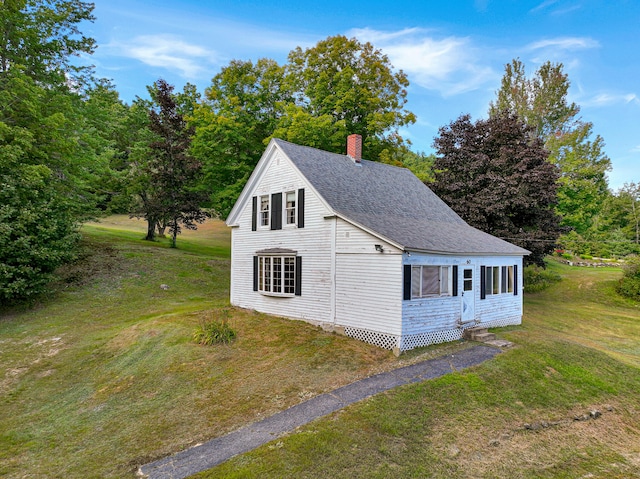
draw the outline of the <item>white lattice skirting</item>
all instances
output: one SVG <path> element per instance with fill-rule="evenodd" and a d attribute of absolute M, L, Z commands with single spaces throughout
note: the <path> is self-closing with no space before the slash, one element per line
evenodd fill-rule
<path fill-rule="evenodd" d="M 392 350 L 398 347 L 400 338 L 399 336 L 377 332 L 364 330 L 358 328 L 348 327 L 344 327 L 344 333 L 345 335 L 382 348 Z"/>
<path fill-rule="evenodd" d="M 344 331 L 345 335 L 382 348 L 392 350 L 398 347 L 400 351 L 405 351 L 424 346 L 458 340 L 462 338 L 464 328 L 458 328 L 451 330 L 432 331 L 410 335 L 401 336 L 371 331 L 350 327 L 345 327 Z M 472 324 L 467 327 L 478 326 L 487 328 L 496 327 L 501 327 L 521 324 L 521 317 L 510 317 L 479 323 L 478 325 Z"/>

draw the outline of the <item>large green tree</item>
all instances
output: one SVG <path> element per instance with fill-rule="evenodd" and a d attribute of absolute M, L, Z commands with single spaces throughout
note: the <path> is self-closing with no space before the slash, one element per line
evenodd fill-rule
<path fill-rule="evenodd" d="M 189 84 L 182 94 L 173 94 L 174 87 L 161 79 L 148 89 L 151 96 L 148 112 L 149 120 L 148 126 L 149 140 L 145 152 L 148 156 L 145 161 L 137 165 L 134 174 L 143 178 L 136 184 L 141 187 L 138 193 L 142 201 L 139 214 L 148 221 L 148 231 L 146 239 L 153 240 L 158 223 L 167 224 L 171 233 L 171 246 L 176 248 L 176 239 L 182 228 L 195 229 L 197 224 L 204 221 L 207 215 L 200 207 L 205 198 L 196 188 L 201 179 L 202 164 L 189 153 L 193 127 L 188 125 L 184 117 L 185 112 L 193 111 L 198 96 Z"/>
<path fill-rule="evenodd" d="M 213 78 L 211 86 L 206 90 L 204 100 L 195 107 L 189 123 L 196 128 L 191 151 L 203 163 L 204 177 L 203 185 L 210 195 L 210 203 L 220 216 L 225 216 L 230 210 L 264 150 L 265 140 L 272 134 L 283 111 L 283 107 L 292 101 L 284 81 L 284 69 L 271 59 L 261 59 L 256 62 L 234 60 Z"/>
<path fill-rule="evenodd" d="M 10 69 L 19 67 L 26 75 L 47 85 L 57 85 L 73 80 L 78 81 L 86 74 L 91 74 L 91 68 L 77 66 L 73 59 L 81 54 L 92 54 L 95 47 L 95 40 L 82 34 L 79 27 L 82 22 L 95 20 L 93 14 L 94 4 L 77 0 L 0 0 L 0 72 L 6 72 Z"/>
<path fill-rule="evenodd" d="M 76 225 L 94 206 L 95 194 L 90 184 L 100 166 L 96 164 L 86 131 L 81 92 L 90 70 L 73 66 L 73 57 L 93 52 L 94 42 L 80 33 L 79 24 L 92 19 L 93 4 L 77 1 L 4 0 L 0 4 L 0 181 L 0 298 L 4 302 L 33 297 L 43 290 L 56 267 L 73 257 L 74 245 L 77 240 Z"/>
<path fill-rule="evenodd" d="M 435 180 L 429 187 L 472 226 L 532 251 L 525 261 L 541 265 L 545 255 L 551 252 L 560 232 L 559 219 L 555 212 L 558 171 L 556 167 L 547 161 L 548 152 L 544 148 L 542 141 L 532 134 L 532 129 L 513 114 L 505 113 L 472 123 L 469 116 L 465 115 L 440 130 L 434 142 L 437 154 L 433 167 Z"/>
<path fill-rule="evenodd" d="M 398 132 L 399 128 L 414 123 L 416 119 L 414 114 L 405 109 L 408 81 L 403 71 L 395 71 L 387 56 L 368 42 L 362 43 L 356 39 L 338 35 L 326 39 L 307 49 L 296 48 L 288 55 L 287 78 L 296 96 L 296 104 L 311 116 L 320 118 L 328 116 L 344 136 L 343 141 L 331 151 L 343 152 L 347 135 L 357 133 L 363 136 L 363 155 L 376 161 L 383 150 L 396 148 L 398 142 L 405 144 Z"/>
<path fill-rule="evenodd" d="M 63 114 L 49 111 L 49 100 L 52 93 L 36 84 L 34 80 L 18 71 L 12 70 L 0 75 L 0 190 L 0 303 L 32 298 L 43 291 L 58 266 L 74 257 L 74 249 L 78 236 L 75 229 L 78 205 L 75 191 L 64 176 L 69 173 L 64 164 L 73 145 L 66 141 L 65 133 L 72 134 Z"/>
<path fill-rule="evenodd" d="M 281 66 L 272 60 L 262 59 L 255 62 L 234 60 L 217 75 L 206 92 L 205 101 L 197 107 L 191 120 L 197 129 L 191 152 L 204 162 L 206 189 L 212 193 L 211 204 L 219 215 L 224 216 L 229 212 L 246 181 L 253 170 L 270 138 L 274 137 L 330 151 L 344 153 L 347 135 L 354 133 L 362 134 L 364 142 L 363 155 L 372 160 L 393 161 L 403 156 L 408 149 L 408 143 L 399 135 L 399 128 L 415 122 L 415 115 L 405 109 L 408 81 L 405 73 L 395 71 L 386 56 L 370 44 L 340 36 L 330 37 L 307 49 L 298 48 L 290 52 L 287 65 Z"/>
<path fill-rule="evenodd" d="M 598 135 L 591 141 L 593 125 L 580 119 L 578 106 L 567 99 L 570 83 L 561 63 L 544 62 L 531 77 L 527 77 L 524 64 L 517 58 L 507 65 L 496 100 L 490 104 L 489 112 L 490 116 L 498 115 L 505 111 L 517 115 L 531 127 L 532 134 L 542 139 L 549 152 L 549 161 L 558 166 L 560 172 L 557 210 L 563 218 L 563 224 L 576 230 L 581 235 L 593 227 L 595 217 L 601 210 L 608 193 L 606 172 L 611 169 L 611 162 L 604 152 L 604 140 Z"/>

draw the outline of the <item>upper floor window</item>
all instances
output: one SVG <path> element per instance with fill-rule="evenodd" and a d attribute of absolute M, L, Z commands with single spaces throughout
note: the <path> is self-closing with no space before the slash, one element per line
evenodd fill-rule
<path fill-rule="evenodd" d="M 296 225 L 296 191 L 290 191 L 286 193 L 285 213 L 287 225 Z"/>
<path fill-rule="evenodd" d="M 260 197 L 260 220 L 259 222 L 260 226 L 269 226 L 270 214 L 270 200 L 269 195 L 264 195 Z"/>
<path fill-rule="evenodd" d="M 255 231 L 259 228 L 268 228 L 272 230 L 279 230 L 283 228 L 283 224 L 296 226 L 299 228 L 304 228 L 304 218 L 305 190 L 302 188 L 292 191 L 273 193 L 269 195 L 254 196 L 252 200 L 252 230 Z"/>

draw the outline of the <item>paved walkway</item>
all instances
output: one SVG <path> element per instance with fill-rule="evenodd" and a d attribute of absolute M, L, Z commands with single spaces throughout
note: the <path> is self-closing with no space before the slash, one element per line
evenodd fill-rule
<path fill-rule="evenodd" d="M 222 463 L 234 456 L 250 451 L 320 417 L 324 416 L 378 393 L 403 385 L 435 378 L 479 364 L 499 354 L 499 349 L 482 345 L 478 345 L 454 354 L 432 359 L 367 378 L 337 389 L 330 393 L 322 394 L 258 422 L 251 424 L 226 435 L 140 467 L 138 475 L 152 479 L 181 479 L 205 470 Z"/>

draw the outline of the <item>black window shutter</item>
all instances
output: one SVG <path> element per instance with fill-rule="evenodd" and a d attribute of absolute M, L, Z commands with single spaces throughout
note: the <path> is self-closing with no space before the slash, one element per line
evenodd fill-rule
<path fill-rule="evenodd" d="M 404 265 L 403 284 L 403 300 L 411 300 L 411 265 Z"/>
<path fill-rule="evenodd" d="M 252 199 L 252 231 L 256 231 L 257 229 L 257 198 L 255 195 Z"/>
<path fill-rule="evenodd" d="M 480 299 L 485 299 L 486 297 L 486 280 L 485 276 L 486 272 L 486 268 L 485 266 L 481 266 L 480 271 Z"/>
<path fill-rule="evenodd" d="M 452 276 L 453 274 L 452 281 L 452 296 L 458 296 L 458 267 L 457 265 L 453 265 L 452 270 Z"/>
<path fill-rule="evenodd" d="M 271 199 L 271 230 L 278 230 L 282 229 L 282 215 L 283 217 L 282 208 L 282 193 L 273 193 Z"/>
<path fill-rule="evenodd" d="M 518 266 L 516 265 L 514 265 L 514 295 L 518 296 Z"/>
<path fill-rule="evenodd" d="M 253 256 L 253 291 L 258 291 L 258 270 L 259 272 L 258 263 L 258 256 Z"/>
<path fill-rule="evenodd" d="M 302 259 L 300 256 L 296 256 L 295 269 L 295 289 L 294 294 L 297 296 L 301 296 L 301 279 L 302 275 L 301 272 L 301 267 Z"/>
<path fill-rule="evenodd" d="M 501 293 L 506 293 L 508 289 L 507 280 L 507 267 L 502 265 L 501 270 Z"/>
<path fill-rule="evenodd" d="M 298 190 L 297 205 L 297 228 L 304 228 L 304 221 L 305 199 L 305 191 L 303 187 Z"/>

